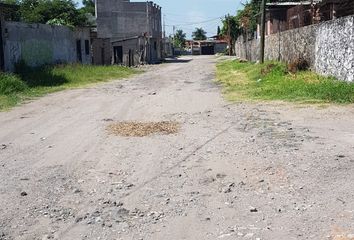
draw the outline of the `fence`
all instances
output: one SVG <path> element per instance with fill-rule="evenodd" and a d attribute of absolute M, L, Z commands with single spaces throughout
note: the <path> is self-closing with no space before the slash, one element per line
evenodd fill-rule
<path fill-rule="evenodd" d="M 265 60 L 275 60 L 287 62 L 295 61 L 295 59 L 302 58 L 308 61 L 312 69 L 321 74 L 333 76 L 341 80 L 354 82 L 354 15 L 345 17 L 304 27 L 277 33 L 266 37 L 265 48 Z M 245 41 L 243 37 L 240 37 L 235 44 L 235 52 L 238 57 L 253 61 L 259 60 L 259 53 L 260 39 L 256 39 L 249 41 Z"/>

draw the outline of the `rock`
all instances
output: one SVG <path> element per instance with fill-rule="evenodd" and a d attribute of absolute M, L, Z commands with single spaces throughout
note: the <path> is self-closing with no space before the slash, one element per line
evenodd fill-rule
<path fill-rule="evenodd" d="M 7 148 L 7 145 L 5 144 L 1 144 L 0 147 L 1 150 L 3 150 Z"/>
<path fill-rule="evenodd" d="M 79 189 L 74 189 L 73 192 L 74 194 L 79 193 L 82 191 Z"/>
<path fill-rule="evenodd" d="M 100 217 L 96 217 L 95 220 L 96 223 L 98 223 L 102 222 L 102 218 Z"/>
<path fill-rule="evenodd" d="M 239 184 L 239 186 L 245 186 L 247 184 L 245 182 L 241 181 Z"/>
<path fill-rule="evenodd" d="M 23 191 L 19 194 L 22 196 L 27 196 L 28 195 L 27 192 Z"/>
<path fill-rule="evenodd" d="M 252 213 L 257 212 L 258 212 L 258 209 L 254 207 L 250 207 L 250 212 L 254 212 Z"/>
<path fill-rule="evenodd" d="M 226 177 L 226 174 L 222 173 L 218 173 L 217 175 L 216 173 L 216 178 L 222 179 Z"/>
<path fill-rule="evenodd" d="M 345 158 L 345 155 L 340 154 L 336 156 L 339 158 Z"/>
<path fill-rule="evenodd" d="M 83 217 L 77 217 L 75 220 L 76 223 L 78 223 L 82 221 L 83 219 Z"/>

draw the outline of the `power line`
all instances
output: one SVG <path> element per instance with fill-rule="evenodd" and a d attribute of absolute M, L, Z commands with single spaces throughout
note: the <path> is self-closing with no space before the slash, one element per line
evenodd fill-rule
<path fill-rule="evenodd" d="M 165 26 L 182 26 L 195 25 L 203 23 L 206 23 L 218 20 L 221 20 L 222 17 L 218 17 L 218 18 L 211 19 L 203 21 L 197 22 L 187 22 L 179 24 L 175 24 L 171 25 L 171 24 Z"/>

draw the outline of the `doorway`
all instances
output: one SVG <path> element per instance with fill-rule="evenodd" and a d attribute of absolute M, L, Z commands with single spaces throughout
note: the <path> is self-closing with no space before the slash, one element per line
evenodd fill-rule
<path fill-rule="evenodd" d="M 82 60 L 82 56 L 81 45 L 81 40 L 77 40 L 76 43 L 77 58 L 77 59 L 81 64 Z"/>
<path fill-rule="evenodd" d="M 0 19 L 0 70 L 3 71 L 4 71 L 4 67 L 5 63 L 4 58 L 3 40 L 2 24 L 2 22 Z"/>
<path fill-rule="evenodd" d="M 121 46 L 115 46 L 113 47 L 114 55 L 114 64 L 122 64 L 123 60 L 123 47 Z"/>

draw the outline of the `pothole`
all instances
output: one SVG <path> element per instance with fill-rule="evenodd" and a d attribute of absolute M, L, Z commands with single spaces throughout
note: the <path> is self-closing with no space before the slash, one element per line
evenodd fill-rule
<path fill-rule="evenodd" d="M 131 122 L 125 121 L 127 122 L 123 122 L 113 123 L 107 126 L 107 130 L 109 133 L 117 136 L 132 137 L 141 137 L 148 136 L 154 134 L 160 134 L 165 135 L 178 133 L 180 129 L 180 123 L 173 121 L 150 122 Z"/>

